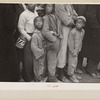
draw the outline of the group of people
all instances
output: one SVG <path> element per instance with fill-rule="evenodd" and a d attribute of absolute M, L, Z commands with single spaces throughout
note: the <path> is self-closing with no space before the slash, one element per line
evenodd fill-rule
<path fill-rule="evenodd" d="M 99 27 L 100 29 L 99 22 L 99 10 L 96 9 L 100 9 L 99 5 L 83 5 L 61 4 L 24 4 L 26 5 L 18 4 L 0 4 L 1 15 L 2 15 L 0 19 L 1 20 L 0 29 L 0 46 L 1 44 L 0 51 L 1 49 L 0 56 L 0 66 L 1 70 L 0 75 L 0 81 L 7 81 L 14 82 L 19 81 L 21 75 L 26 82 L 63 82 L 68 83 L 70 79 L 72 82 L 79 83 L 79 80 L 83 78 L 77 74 L 75 73 L 82 73 L 82 66 L 83 58 L 86 57 L 87 61 L 86 72 L 90 75 L 94 77 L 99 77 L 97 73 L 97 68 L 99 61 L 100 56 L 99 53 L 100 53 L 99 46 Z M 20 74 L 20 62 L 22 62 L 22 71 Z"/>

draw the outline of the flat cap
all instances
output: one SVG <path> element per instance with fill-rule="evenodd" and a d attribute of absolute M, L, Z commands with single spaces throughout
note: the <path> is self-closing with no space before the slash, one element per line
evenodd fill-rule
<path fill-rule="evenodd" d="M 86 18 L 83 16 L 78 16 L 77 19 L 83 19 L 86 23 Z"/>

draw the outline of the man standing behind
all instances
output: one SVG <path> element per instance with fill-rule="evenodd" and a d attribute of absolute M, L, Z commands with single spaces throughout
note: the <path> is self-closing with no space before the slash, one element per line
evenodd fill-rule
<path fill-rule="evenodd" d="M 69 82 L 68 81 L 64 76 L 63 72 L 63 68 L 65 67 L 67 60 L 67 44 L 69 31 L 71 30 L 74 24 L 74 20 L 75 20 L 77 15 L 74 9 L 73 10 L 73 6 L 69 4 L 56 4 L 55 7 L 55 12 L 58 17 L 61 21 L 62 25 L 62 38 L 60 42 L 61 42 L 60 45 L 60 47 L 61 45 L 60 50 L 58 54 L 58 66 L 57 64 L 58 70 L 58 77 L 61 81 L 65 82 Z"/>
<path fill-rule="evenodd" d="M 89 60 L 87 62 L 86 71 L 92 76 L 98 78 L 99 76 L 97 74 L 97 69 L 100 59 L 100 5 L 88 5 L 88 7 L 86 15 L 87 20 L 86 27 L 86 31 L 85 29 L 86 33 L 83 41 L 83 47 L 81 52 L 81 56 L 85 57 Z"/>

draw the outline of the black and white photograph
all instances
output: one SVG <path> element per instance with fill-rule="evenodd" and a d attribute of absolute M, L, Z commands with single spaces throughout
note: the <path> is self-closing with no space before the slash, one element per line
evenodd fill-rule
<path fill-rule="evenodd" d="M 40 83 L 40 82 L 45 83 L 100 83 L 100 4 L 59 4 L 55 4 L 57 3 L 52 4 L 46 3 L 48 4 L 38 3 L 0 3 L 0 82 L 17 82 L 21 83 L 25 82 Z"/>

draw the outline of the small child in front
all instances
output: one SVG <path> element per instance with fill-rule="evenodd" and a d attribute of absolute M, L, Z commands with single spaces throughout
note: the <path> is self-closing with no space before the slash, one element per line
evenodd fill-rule
<path fill-rule="evenodd" d="M 37 16 L 34 20 L 34 25 L 36 29 L 35 30 L 32 37 L 31 44 L 31 49 L 33 53 L 33 68 L 35 77 L 35 81 L 38 82 L 43 82 L 44 80 L 45 65 L 45 50 L 46 44 L 44 39 L 41 33 L 41 32 L 43 25 L 43 18 L 38 16 L 38 18 Z"/>
<path fill-rule="evenodd" d="M 78 59 L 78 55 L 81 50 L 82 46 L 82 42 L 85 32 L 85 30 L 83 28 L 85 25 L 86 20 L 84 16 L 78 16 L 76 22 L 75 27 L 70 31 L 68 41 L 68 45 L 69 49 L 68 54 L 68 75 L 70 76 L 70 80 L 76 83 L 80 82 L 79 81 L 78 78 L 75 74 L 75 72 L 77 65 Z"/>

